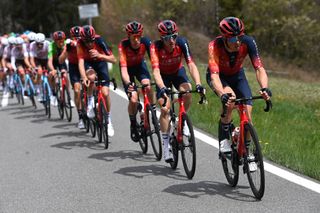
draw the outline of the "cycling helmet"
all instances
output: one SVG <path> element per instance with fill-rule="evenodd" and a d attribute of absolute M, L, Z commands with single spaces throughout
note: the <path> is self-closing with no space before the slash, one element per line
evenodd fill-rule
<path fill-rule="evenodd" d="M 19 37 L 18 37 L 14 39 L 16 40 L 15 41 L 17 45 L 20 45 L 24 43 L 24 42 L 23 38 Z"/>
<path fill-rule="evenodd" d="M 82 27 L 80 32 L 81 38 L 81 39 L 86 40 L 92 41 L 95 40 L 95 34 L 96 36 L 95 29 L 90 25 L 86 25 Z"/>
<path fill-rule="evenodd" d="M 133 21 L 129 23 L 125 26 L 127 27 L 125 28 L 128 35 L 128 36 L 134 34 L 142 34 L 143 30 L 143 25 L 140 23 L 136 21 Z"/>
<path fill-rule="evenodd" d="M 228 38 L 236 36 L 240 36 L 244 34 L 244 25 L 242 21 L 238 18 L 234 17 L 226 17 L 221 21 L 219 25 L 220 31 L 222 35 L 223 36 Z"/>
<path fill-rule="evenodd" d="M 35 37 L 35 41 L 38 43 L 43 43 L 45 40 L 45 35 L 42 33 L 37 33 Z"/>
<path fill-rule="evenodd" d="M 1 39 L 1 43 L 3 46 L 7 46 L 9 43 L 7 38 L 3 37 Z"/>
<path fill-rule="evenodd" d="M 158 30 L 161 36 L 171 35 L 174 34 L 178 32 L 178 28 L 175 22 L 171 20 L 163 20 L 165 21 L 161 21 L 158 25 Z"/>
<path fill-rule="evenodd" d="M 57 31 L 53 33 L 53 38 L 55 41 L 58 40 L 66 39 L 66 36 L 64 32 L 62 31 Z"/>
<path fill-rule="evenodd" d="M 80 38 L 80 34 L 81 28 L 80 26 L 75 26 L 71 28 L 70 31 L 70 35 L 71 37 Z"/>
<path fill-rule="evenodd" d="M 12 45 L 16 43 L 15 39 L 16 41 L 15 37 L 11 36 L 8 38 L 8 42 L 11 46 Z"/>
<path fill-rule="evenodd" d="M 34 41 L 36 36 L 36 33 L 32 32 L 31 32 L 27 35 L 29 40 L 30 41 Z"/>

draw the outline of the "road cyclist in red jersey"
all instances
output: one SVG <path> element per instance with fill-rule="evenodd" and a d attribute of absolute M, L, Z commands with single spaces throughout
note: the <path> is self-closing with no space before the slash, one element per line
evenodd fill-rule
<path fill-rule="evenodd" d="M 146 64 L 145 57 L 145 53 L 147 53 L 150 59 L 150 50 L 151 40 L 147 37 L 143 36 L 143 25 L 136 21 L 132 21 L 127 24 L 125 29 L 127 34 L 127 38 L 123 39 L 118 45 L 119 55 L 119 61 L 121 74 L 124 87 L 129 99 L 128 110 L 130 121 L 130 133 L 131 139 L 135 142 L 139 142 L 139 134 L 137 130 L 137 121 L 136 117 L 137 113 L 138 99 L 139 101 L 137 90 L 135 83 L 136 78 L 142 85 L 150 85 L 150 81 L 151 77 Z M 152 90 L 150 86 L 145 89 L 148 91 L 148 97 L 152 104 L 154 103 L 153 99 Z"/>
<path fill-rule="evenodd" d="M 196 65 L 193 60 L 187 39 L 178 35 L 178 28 L 175 22 L 171 20 L 164 20 L 159 23 L 157 27 L 160 35 L 160 40 L 153 42 L 150 48 L 151 62 L 155 81 L 157 85 L 157 98 L 160 106 L 162 106 L 167 98 L 166 107 L 161 107 L 160 123 L 160 127 L 164 146 L 164 160 L 169 163 L 173 161 L 172 150 L 169 143 L 170 136 L 169 135 L 169 128 L 170 130 L 169 121 L 171 104 L 167 94 L 169 88 L 173 85 L 178 91 L 187 91 L 191 90 L 191 83 L 187 76 L 186 71 L 181 60 L 184 58 L 190 73 L 196 85 L 196 90 L 200 93 L 204 93 L 204 87 L 201 85 L 199 72 Z M 192 98 L 191 94 L 189 93 L 184 95 L 185 105 L 186 112 L 190 109 Z M 184 125 L 184 134 L 189 134 L 187 125 Z"/>
<path fill-rule="evenodd" d="M 102 37 L 96 34 L 95 29 L 90 25 L 86 25 L 81 28 L 80 34 L 81 38 L 78 42 L 77 49 L 78 62 L 80 74 L 82 79 L 86 84 L 88 88 L 88 97 L 87 116 L 92 119 L 95 115 L 94 108 L 94 101 L 93 92 L 94 82 L 97 75 L 99 80 L 105 80 L 104 84 L 103 82 L 102 92 L 105 98 L 107 104 L 108 124 L 108 134 L 111 138 L 114 134 L 114 130 L 111 121 L 110 108 L 111 110 L 111 101 L 109 93 L 109 81 L 110 81 L 107 63 L 105 62 L 116 63 L 116 59 L 113 54 L 110 48 L 106 43 Z"/>
<path fill-rule="evenodd" d="M 209 60 L 207 74 L 207 82 L 220 99 L 223 105 L 227 106 L 227 111 L 225 116 L 220 118 L 219 125 L 219 142 L 220 152 L 226 153 L 231 151 L 229 134 L 228 133 L 232 120 L 232 111 L 234 108 L 234 102 L 235 98 L 247 98 L 252 97 L 251 90 L 245 75 L 243 65 L 243 61 L 248 54 L 256 73 L 256 78 L 261 88 L 259 92 L 265 100 L 269 100 L 272 95 L 271 91 L 268 86 L 268 79 L 266 71 L 263 66 L 255 40 L 250 36 L 244 34 L 244 24 L 239 18 L 233 17 L 226 17 L 219 24 L 221 35 L 217 37 L 209 43 L 208 50 Z M 252 122 L 251 114 L 252 110 L 252 101 L 250 100 L 245 103 L 247 115 L 250 122 Z"/>

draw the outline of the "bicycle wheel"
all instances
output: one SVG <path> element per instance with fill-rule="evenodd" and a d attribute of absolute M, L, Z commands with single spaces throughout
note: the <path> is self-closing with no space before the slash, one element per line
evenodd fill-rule
<path fill-rule="evenodd" d="M 21 103 L 21 98 L 23 98 L 21 95 L 18 85 L 17 87 L 16 85 L 14 90 L 15 90 L 16 97 L 19 104 Z"/>
<path fill-rule="evenodd" d="M 96 135 L 96 126 L 95 121 L 96 123 L 95 119 L 89 119 L 88 121 L 91 134 L 92 137 L 94 138 Z"/>
<path fill-rule="evenodd" d="M 49 119 L 51 118 L 51 114 L 50 101 L 49 85 L 47 84 L 45 84 L 45 91 L 44 89 L 45 93 L 45 100 L 44 105 L 45 103 L 46 114 Z"/>
<path fill-rule="evenodd" d="M 103 132 L 102 125 L 103 124 L 102 111 L 100 109 L 102 108 L 97 109 L 95 106 L 95 112 L 96 118 L 95 116 L 96 122 L 96 131 L 97 129 L 98 142 L 101 143 L 103 138 L 102 133 Z"/>
<path fill-rule="evenodd" d="M 253 193 L 256 198 L 260 200 L 263 197 L 265 188 L 265 178 L 264 169 L 263 158 L 257 134 L 252 124 L 248 123 L 245 126 L 245 134 L 246 136 L 250 135 L 251 140 L 250 142 L 246 142 L 247 151 L 247 155 L 245 157 L 245 168 L 250 186 Z"/>
<path fill-rule="evenodd" d="M 71 122 L 72 118 L 72 114 L 71 99 L 69 90 L 66 87 L 64 90 L 64 108 L 67 120 L 69 121 L 67 122 Z"/>
<path fill-rule="evenodd" d="M 225 176 L 230 186 L 234 187 L 237 185 L 239 178 L 239 161 L 236 144 L 232 144 L 231 147 L 232 150 L 231 153 L 219 153 L 219 155 L 222 165 Z M 232 132 L 234 128 L 233 123 L 231 127 L 230 125 L 229 137 L 231 140 L 231 132 Z M 218 128 L 222 128 L 220 124 Z M 221 132 L 220 129 L 219 132 Z"/>
<path fill-rule="evenodd" d="M 81 103 L 81 107 L 82 117 L 87 134 L 88 133 L 90 129 L 90 121 L 86 114 L 87 103 L 86 102 L 84 99 L 84 93 L 82 88 L 80 94 Z M 93 127 L 95 130 L 96 133 L 96 126 L 93 126 Z M 94 125 L 96 125 L 95 122 Z"/>
<path fill-rule="evenodd" d="M 36 110 L 37 108 L 37 106 L 35 100 L 35 92 L 33 88 L 33 86 L 29 85 L 29 89 L 28 87 L 29 92 L 28 92 L 30 100 L 31 100 L 32 104 L 35 108 Z"/>
<path fill-rule="evenodd" d="M 146 154 L 148 150 L 148 140 L 147 135 L 144 129 L 144 124 L 142 119 L 141 121 L 141 113 L 145 113 L 141 111 L 141 108 L 138 112 L 137 119 L 137 125 L 136 127 L 139 133 L 139 144 L 143 154 Z"/>
<path fill-rule="evenodd" d="M 100 103 L 100 109 L 102 121 L 101 124 L 102 124 L 101 129 L 102 134 L 104 143 L 105 145 L 105 149 L 108 149 L 109 144 L 108 129 L 108 119 L 107 112 L 105 108 L 103 103 Z"/>
<path fill-rule="evenodd" d="M 147 132 L 147 134 L 149 137 L 152 145 L 153 151 L 155 155 L 157 160 L 160 161 L 162 157 L 162 139 L 160 133 L 160 128 L 158 119 L 156 115 L 156 111 L 152 109 L 150 105 L 148 105 L 145 114 L 146 117 L 147 115 L 147 120 L 149 124 L 149 128 Z"/>
<path fill-rule="evenodd" d="M 182 118 L 182 126 L 183 140 L 181 145 L 180 143 L 181 149 L 181 153 L 184 169 L 188 178 L 188 179 L 192 179 L 195 173 L 196 165 L 196 147 L 193 128 L 191 121 L 185 113 Z M 186 134 L 184 131 L 186 127 L 189 130 Z M 183 126 L 187 124 L 187 127 Z"/>
<path fill-rule="evenodd" d="M 179 156 L 179 149 L 177 140 L 175 135 L 173 133 L 170 137 L 170 144 L 172 148 L 173 160 L 170 164 L 171 168 L 175 170 L 177 168 Z"/>
<path fill-rule="evenodd" d="M 65 118 L 64 117 L 64 102 L 63 93 L 61 93 L 60 86 L 61 85 L 56 85 L 57 89 L 56 89 L 57 105 L 58 110 L 60 118 L 61 119 Z"/>
<path fill-rule="evenodd" d="M 21 103 L 22 105 L 26 104 L 24 102 L 24 96 L 23 91 L 21 86 L 20 90 L 19 94 L 20 93 Z"/>

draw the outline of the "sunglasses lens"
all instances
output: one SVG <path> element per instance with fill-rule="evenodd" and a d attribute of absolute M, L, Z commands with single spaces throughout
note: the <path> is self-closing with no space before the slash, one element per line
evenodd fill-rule
<path fill-rule="evenodd" d="M 173 34 L 171 35 L 163 36 L 163 38 L 162 36 L 163 40 L 168 41 L 172 39 L 175 40 L 176 39 L 178 35 L 177 34 Z"/>

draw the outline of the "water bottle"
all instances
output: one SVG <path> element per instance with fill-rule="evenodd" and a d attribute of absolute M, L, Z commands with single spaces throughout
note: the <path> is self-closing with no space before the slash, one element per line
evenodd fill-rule
<path fill-rule="evenodd" d="M 240 127 L 237 127 L 233 130 L 232 135 L 232 139 L 233 143 L 236 143 L 234 144 L 238 143 L 240 132 Z"/>

